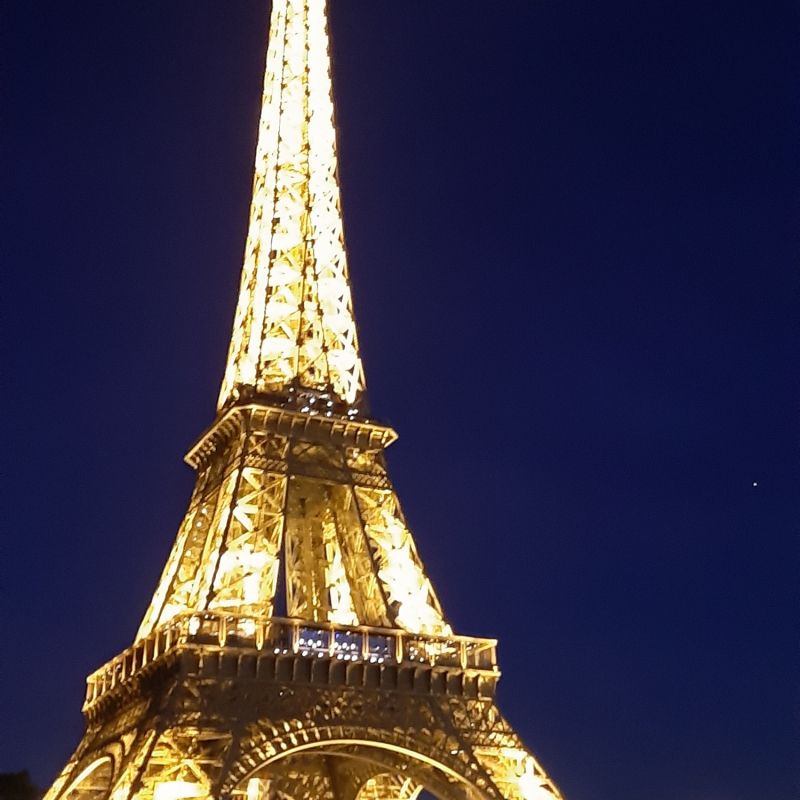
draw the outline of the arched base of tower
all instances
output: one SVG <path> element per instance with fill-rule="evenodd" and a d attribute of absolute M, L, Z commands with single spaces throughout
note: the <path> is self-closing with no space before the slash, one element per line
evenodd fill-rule
<path fill-rule="evenodd" d="M 554 800 L 561 796 L 499 712 L 492 696 L 450 694 L 446 687 L 471 685 L 462 681 L 421 681 L 406 691 L 382 689 L 380 679 L 365 687 L 366 673 L 360 671 L 361 686 L 324 684 L 312 670 L 290 681 L 260 678 L 257 664 L 243 676 L 241 654 L 182 654 L 145 674 L 135 688 L 122 687 L 91 712 L 85 738 L 45 800 L 257 800 L 325 798 L 329 800 L 414 800 L 421 787 L 442 800 Z"/>

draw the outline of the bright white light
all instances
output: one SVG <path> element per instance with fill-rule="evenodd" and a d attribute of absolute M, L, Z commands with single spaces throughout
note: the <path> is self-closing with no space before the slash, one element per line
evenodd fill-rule
<path fill-rule="evenodd" d="M 246 795 L 247 800 L 262 800 L 266 793 L 267 787 L 267 781 L 256 778 L 252 778 L 247 782 Z"/>
<path fill-rule="evenodd" d="M 208 794 L 205 789 L 201 784 L 194 782 L 179 780 L 157 783 L 154 792 L 154 800 L 183 800 L 187 798 L 197 798 L 204 797 Z"/>
<path fill-rule="evenodd" d="M 525 755 L 524 760 L 524 771 L 518 779 L 518 786 L 523 796 L 524 800 L 554 800 L 554 796 L 551 791 L 547 788 L 546 783 L 542 778 L 535 773 L 534 762 L 530 756 Z"/>

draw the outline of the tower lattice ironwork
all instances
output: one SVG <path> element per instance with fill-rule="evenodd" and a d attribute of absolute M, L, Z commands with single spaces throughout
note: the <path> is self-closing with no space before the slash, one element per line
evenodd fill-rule
<path fill-rule="evenodd" d="M 353 314 L 341 218 L 325 0 L 273 0 L 249 229 L 235 322 L 215 421 L 185 458 L 197 472 L 197 483 L 168 561 L 132 646 L 87 678 L 85 735 L 45 800 L 187 800 L 194 798 L 253 800 L 413 800 L 423 788 L 444 800 L 556 800 L 557 789 L 498 710 L 494 700 L 498 675 L 494 640 L 454 635 L 426 574 L 387 472 L 383 450 L 397 438 L 393 430 L 366 417 L 364 377 Z"/>

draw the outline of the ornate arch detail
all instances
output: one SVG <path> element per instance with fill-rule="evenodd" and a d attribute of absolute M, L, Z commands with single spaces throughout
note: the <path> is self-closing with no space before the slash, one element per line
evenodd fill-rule
<path fill-rule="evenodd" d="M 465 785 L 471 794 L 492 800 L 503 800 L 502 795 L 469 749 L 457 737 L 438 731 L 396 728 L 389 730 L 363 725 L 304 725 L 299 720 L 292 723 L 264 724 L 241 741 L 241 749 L 231 765 L 221 790 L 226 795 L 265 766 L 290 756 L 315 750 L 341 755 L 370 754 L 370 758 L 390 771 L 407 770 L 410 764 L 423 764 Z"/>

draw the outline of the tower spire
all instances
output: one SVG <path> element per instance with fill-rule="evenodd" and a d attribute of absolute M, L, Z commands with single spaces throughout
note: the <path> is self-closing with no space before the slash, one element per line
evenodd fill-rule
<path fill-rule="evenodd" d="M 256 395 L 285 395 L 291 390 L 306 389 L 325 394 L 338 403 L 357 408 L 365 387 L 352 306 L 340 203 L 325 3 L 305 0 L 274 0 L 256 156 L 250 219 L 239 295 L 229 352 L 218 405 L 221 410 L 241 398 Z"/>

